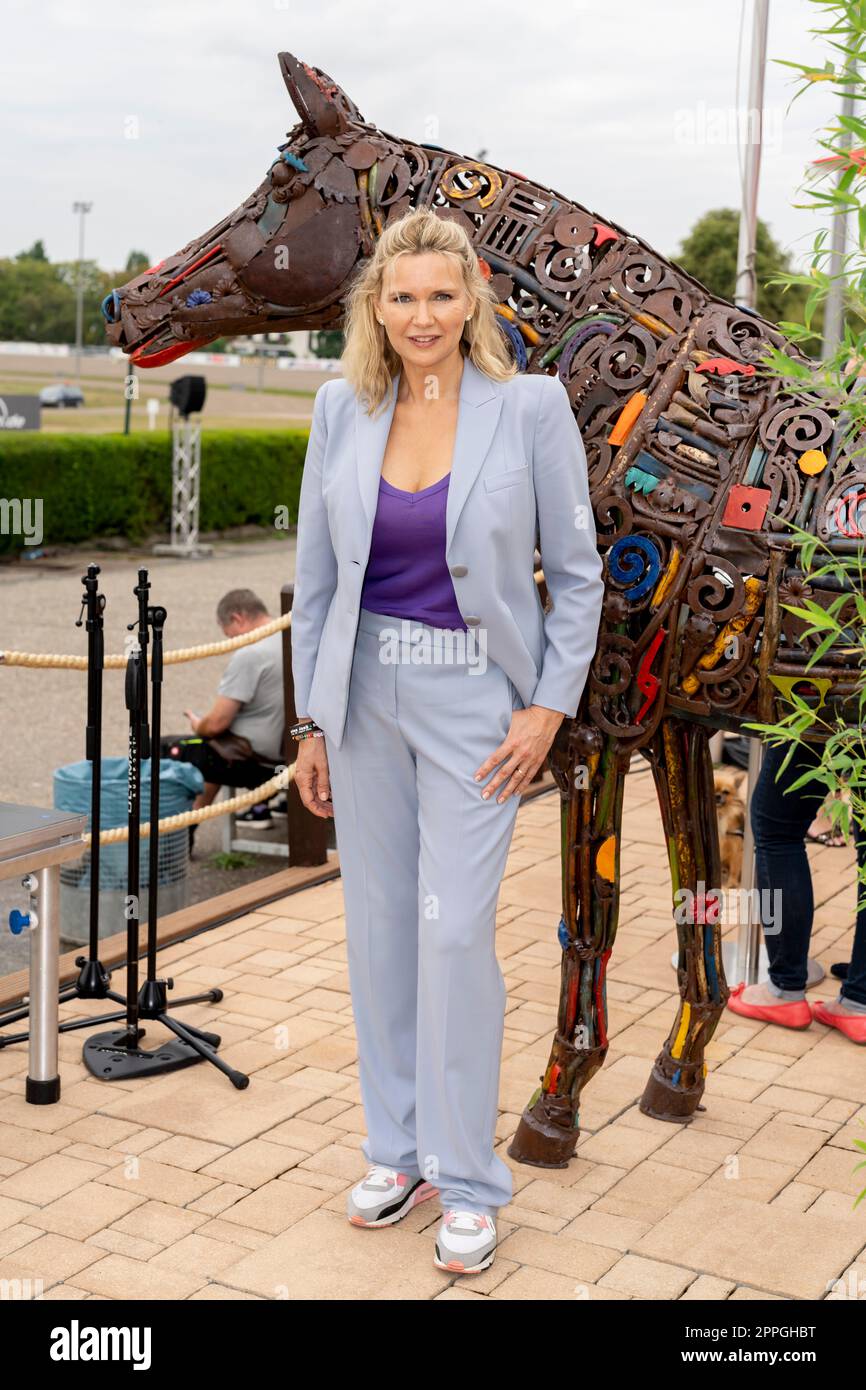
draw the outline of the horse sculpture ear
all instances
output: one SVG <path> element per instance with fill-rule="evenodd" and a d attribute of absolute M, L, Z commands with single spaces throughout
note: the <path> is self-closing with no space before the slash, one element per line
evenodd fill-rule
<path fill-rule="evenodd" d="M 277 55 L 282 75 L 293 103 L 310 136 L 334 136 L 345 134 L 354 123 L 364 124 L 362 116 L 353 103 L 333 80 L 320 70 L 303 63 L 290 53 L 282 52 Z"/>

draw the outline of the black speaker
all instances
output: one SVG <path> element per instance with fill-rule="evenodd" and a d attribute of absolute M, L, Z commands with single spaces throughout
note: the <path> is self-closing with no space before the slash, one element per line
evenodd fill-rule
<path fill-rule="evenodd" d="M 201 411 L 205 402 L 207 386 L 205 377 L 197 375 L 186 375 L 174 380 L 170 385 L 170 401 L 175 406 L 182 418 Z"/>

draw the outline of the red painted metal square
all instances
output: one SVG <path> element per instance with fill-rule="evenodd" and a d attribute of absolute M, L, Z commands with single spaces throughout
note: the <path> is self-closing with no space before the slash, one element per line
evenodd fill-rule
<path fill-rule="evenodd" d="M 736 484 L 730 490 L 722 520 L 723 525 L 740 529 L 756 531 L 762 528 L 771 496 L 771 490 Z"/>

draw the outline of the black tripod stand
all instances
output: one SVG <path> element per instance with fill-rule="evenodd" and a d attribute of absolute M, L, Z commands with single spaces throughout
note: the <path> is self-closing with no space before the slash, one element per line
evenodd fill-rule
<path fill-rule="evenodd" d="M 110 972 L 99 960 L 99 903 L 102 727 L 102 701 L 104 658 L 104 622 L 105 596 L 99 592 L 100 566 L 90 563 L 82 580 L 85 592 L 76 626 L 81 627 L 86 612 L 86 629 L 88 638 L 87 722 L 86 727 L 85 758 L 92 763 L 89 928 L 88 956 L 76 957 L 79 974 L 76 981 L 61 987 L 58 996 L 60 1004 L 76 999 L 111 999 L 124 1006 L 124 997 L 109 988 Z M 60 1032 L 91 1027 L 95 1023 L 123 1018 L 124 1010 L 101 1017 L 72 1020 L 59 1025 Z M 2 1025 L 28 1017 L 29 1010 L 27 1006 L 10 1012 L 2 1011 Z M 0 1048 L 29 1039 L 29 1032 L 0 1036 Z"/>
<path fill-rule="evenodd" d="M 214 1050 L 221 1043 L 219 1036 L 182 1023 L 167 1013 L 167 990 L 173 987 L 172 980 L 156 978 L 159 830 L 160 742 L 164 608 L 148 606 L 149 583 L 146 570 L 141 569 L 135 592 L 139 603 L 138 642 L 129 655 L 126 677 L 126 705 L 129 712 L 129 828 L 127 882 L 127 977 L 126 1028 L 89 1037 L 83 1048 L 83 1060 L 93 1074 L 103 1080 L 128 1079 L 176 1070 L 204 1060 L 211 1061 L 239 1090 L 249 1086 L 249 1077 L 229 1066 Z M 146 978 L 139 991 L 138 978 L 140 895 L 141 765 L 144 747 L 149 745 L 151 764 L 150 812 L 150 858 Z M 176 1034 L 176 1039 L 149 1052 L 138 1045 L 145 1032 L 138 1022 L 149 1018 L 159 1022 Z M 147 651 L 149 623 L 153 630 L 153 653 L 150 672 L 152 687 L 152 728 L 149 740 L 147 730 Z M 216 988 L 174 1002 L 178 1005 L 202 1002 L 220 1002 L 223 992 Z"/>

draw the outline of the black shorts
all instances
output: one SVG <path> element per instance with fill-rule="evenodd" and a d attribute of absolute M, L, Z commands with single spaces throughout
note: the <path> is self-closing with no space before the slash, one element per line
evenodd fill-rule
<path fill-rule="evenodd" d="M 187 736 L 166 737 L 161 740 L 161 757 L 188 762 L 199 768 L 206 782 L 251 790 L 261 785 L 275 775 L 275 765 L 266 765 L 253 760 L 239 761 L 229 763 L 212 748 L 208 739 L 191 735 Z"/>

